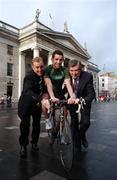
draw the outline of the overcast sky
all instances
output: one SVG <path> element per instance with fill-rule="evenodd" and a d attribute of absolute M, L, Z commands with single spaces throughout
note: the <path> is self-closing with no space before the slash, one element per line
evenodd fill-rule
<path fill-rule="evenodd" d="M 17 27 L 20 28 L 30 23 L 34 20 L 35 16 L 36 9 L 42 10 L 39 19 L 42 23 L 50 27 L 54 30 L 62 32 L 64 27 L 64 22 L 67 21 L 69 31 L 83 47 L 85 42 L 86 43 L 88 51 L 92 58 L 89 60 L 98 65 L 99 69 L 107 71 L 113 71 L 117 73 L 117 0 L 0 0 L 0 20 Z M 51 13 L 52 21 L 49 16 Z"/>

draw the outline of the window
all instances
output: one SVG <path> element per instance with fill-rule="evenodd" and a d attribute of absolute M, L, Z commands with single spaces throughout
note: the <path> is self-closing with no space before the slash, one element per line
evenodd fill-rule
<path fill-rule="evenodd" d="M 104 83 L 102 83 L 102 87 L 104 87 Z"/>
<path fill-rule="evenodd" d="M 94 77 L 96 80 L 96 73 L 94 73 Z"/>
<path fill-rule="evenodd" d="M 13 46 L 9 45 L 7 45 L 7 54 L 12 55 L 13 55 Z"/>
<path fill-rule="evenodd" d="M 9 85 L 7 85 L 7 96 L 10 96 L 11 98 L 12 94 L 13 86 Z"/>
<path fill-rule="evenodd" d="M 101 80 L 104 81 L 104 79 Z"/>
<path fill-rule="evenodd" d="M 12 76 L 13 74 L 13 64 L 11 63 L 7 63 L 7 76 Z"/>

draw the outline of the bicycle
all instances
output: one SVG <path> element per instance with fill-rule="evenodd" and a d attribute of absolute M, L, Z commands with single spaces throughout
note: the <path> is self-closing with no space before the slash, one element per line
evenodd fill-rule
<path fill-rule="evenodd" d="M 61 100 L 59 104 L 57 104 L 50 102 L 51 106 L 49 114 L 49 118 L 50 118 L 52 125 L 52 129 L 50 130 L 48 130 L 48 136 L 50 143 L 51 147 L 56 146 L 57 151 L 57 155 L 58 153 L 62 165 L 66 171 L 68 171 L 70 170 L 72 166 L 73 154 L 73 148 L 72 137 L 71 133 L 70 122 L 69 123 L 68 119 L 65 119 L 64 114 L 64 107 L 66 103 L 66 101 L 65 100 Z"/>

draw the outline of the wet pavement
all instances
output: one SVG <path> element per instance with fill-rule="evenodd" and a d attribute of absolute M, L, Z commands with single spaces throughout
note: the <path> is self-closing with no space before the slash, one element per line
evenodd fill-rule
<path fill-rule="evenodd" d="M 30 148 L 31 150 L 31 145 L 28 146 L 28 155 L 27 159 L 20 159 L 19 154 L 19 149 L 20 147 L 18 142 L 19 132 L 19 125 L 20 121 L 17 115 L 17 111 L 16 106 L 11 107 L 13 108 L 0 107 L 0 179 L 3 180 L 10 180 L 8 179 L 15 180 L 63 180 L 68 179 L 72 180 L 77 179 L 82 180 L 80 179 L 93 180 L 104 180 L 102 179 L 111 180 L 117 180 L 117 102 L 106 102 L 104 103 L 93 103 L 91 114 L 91 125 L 88 131 L 87 136 L 89 142 L 89 146 L 88 150 L 80 153 L 78 158 L 74 160 L 73 167 L 69 173 L 69 177 L 68 177 L 60 163 L 53 155 L 50 148 L 48 143 L 47 134 L 43 127 L 45 122 L 41 121 L 41 131 L 39 143 L 39 152 L 35 154 L 31 153 Z"/>

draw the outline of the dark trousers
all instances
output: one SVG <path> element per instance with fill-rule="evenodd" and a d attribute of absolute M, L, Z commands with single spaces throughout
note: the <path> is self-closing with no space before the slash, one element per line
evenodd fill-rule
<path fill-rule="evenodd" d="M 78 147 L 79 147 L 80 143 L 80 140 L 84 138 L 85 136 L 85 134 L 90 125 L 90 116 L 88 115 L 90 115 L 89 111 L 88 113 L 82 110 L 81 116 L 81 120 L 79 124 L 78 113 L 76 113 L 76 111 L 78 108 L 78 106 L 76 105 L 70 105 L 69 108 L 71 119 L 71 129 L 73 141 L 75 146 Z"/>
<path fill-rule="evenodd" d="M 40 132 L 40 121 L 42 110 L 40 109 L 36 106 L 35 105 L 35 109 L 34 107 L 30 115 L 29 114 L 27 115 L 21 115 L 23 116 L 19 118 L 21 118 L 20 129 L 20 133 L 19 142 L 21 146 L 25 146 L 28 145 L 29 141 L 28 137 L 29 138 L 30 123 L 31 115 L 32 117 L 32 139 L 31 143 L 36 144 L 37 144 Z"/>

